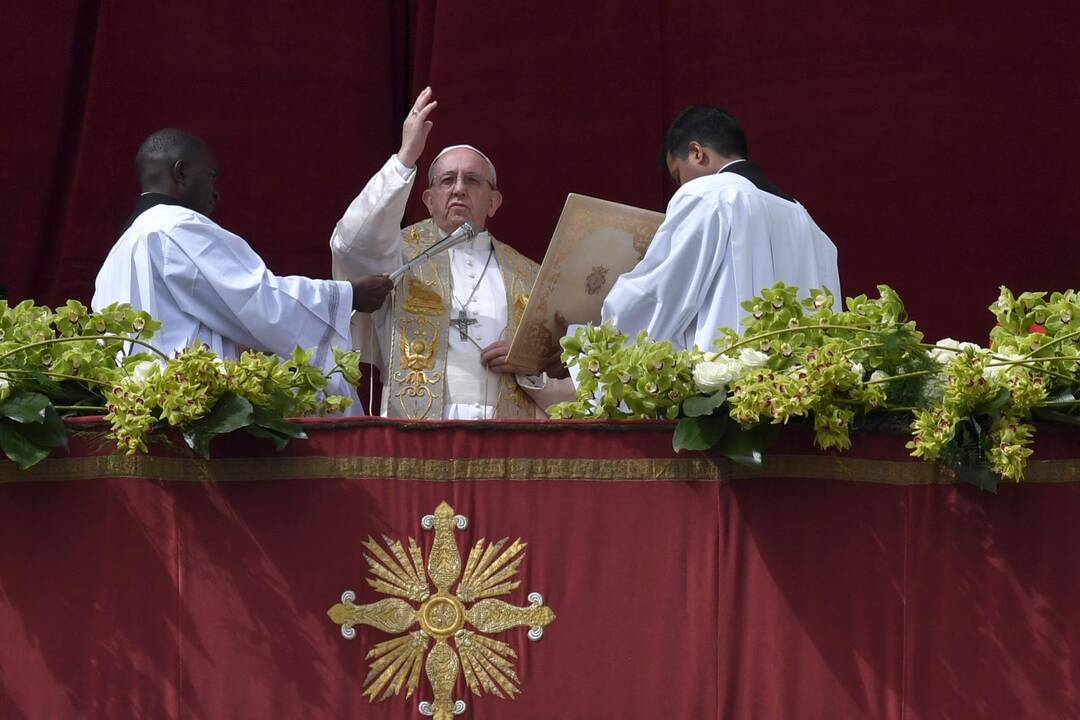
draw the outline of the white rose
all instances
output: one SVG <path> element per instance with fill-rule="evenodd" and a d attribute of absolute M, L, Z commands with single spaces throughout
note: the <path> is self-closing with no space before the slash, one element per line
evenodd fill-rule
<path fill-rule="evenodd" d="M 998 365 L 994 366 L 993 363 L 1021 360 L 1024 356 L 1016 353 L 1008 352 L 1000 352 L 997 358 L 990 358 L 990 365 L 984 368 L 983 375 L 987 380 L 994 381 L 998 379 L 1001 374 L 1017 366 L 1013 365 Z"/>
<path fill-rule="evenodd" d="M 694 380 L 699 390 L 704 393 L 714 393 L 723 389 L 741 374 L 743 368 L 742 363 L 733 358 L 721 357 L 712 362 L 706 361 L 696 364 L 693 371 Z"/>
<path fill-rule="evenodd" d="M 934 343 L 938 346 L 929 351 L 931 358 L 940 364 L 944 365 L 949 363 L 958 353 L 968 349 L 972 349 L 978 352 L 983 350 L 980 346 L 974 343 L 957 341 L 951 338 L 944 338 Z"/>
<path fill-rule="evenodd" d="M 881 370 L 875 370 L 871 375 L 869 379 L 872 382 L 878 382 L 883 381 L 891 377 L 889 374 Z"/>
<path fill-rule="evenodd" d="M 856 362 L 852 362 L 851 365 L 853 371 L 860 379 L 865 375 L 865 370 L 863 364 Z"/>
<path fill-rule="evenodd" d="M 739 361 L 748 368 L 755 368 L 764 366 L 767 362 L 769 358 L 765 353 L 749 348 L 743 348 L 739 353 Z"/>
<path fill-rule="evenodd" d="M 153 361 L 141 361 L 132 368 L 132 373 L 131 378 L 135 385 L 144 386 L 155 373 L 159 367 L 157 362 Z"/>

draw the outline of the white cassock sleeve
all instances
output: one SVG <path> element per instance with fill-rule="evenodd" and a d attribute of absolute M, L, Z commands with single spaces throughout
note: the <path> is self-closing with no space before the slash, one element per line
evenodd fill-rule
<path fill-rule="evenodd" d="M 631 338 L 643 329 L 655 340 L 672 340 L 676 347 L 688 347 L 693 344 L 694 322 L 720 269 L 729 239 L 730 227 L 724 227 L 723 216 L 710 198 L 683 193 L 669 204 L 665 220 L 657 231 L 644 257 L 636 267 L 616 280 L 602 307 L 602 321 L 612 323 Z M 690 344 L 684 344 L 689 335 Z"/>
<path fill-rule="evenodd" d="M 350 283 L 273 274 L 243 239 L 207 221 L 194 220 L 177 223 L 168 233 L 168 242 L 163 243 L 163 278 L 179 308 L 218 334 L 246 347 L 288 358 L 296 346 L 316 350 L 316 365 L 332 357 L 331 345 L 349 348 L 347 328 L 352 304 L 352 288 Z"/>
<path fill-rule="evenodd" d="M 371 178 L 360 193 L 351 203 L 333 230 L 330 242 L 332 257 L 333 277 L 338 280 L 356 280 L 363 275 L 388 274 L 403 265 L 403 243 L 401 237 L 401 223 L 416 175 L 416 168 L 406 168 L 393 154 L 376 175 Z M 381 332 L 373 332 L 372 321 L 378 329 L 384 328 L 390 303 L 386 302 L 375 314 L 357 313 L 353 316 L 352 333 L 354 346 L 361 351 L 363 361 L 372 363 L 385 373 L 386 362 L 380 344 Z"/>
<path fill-rule="evenodd" d="M 152 343 L 167 355 L 196 343 L 203 343 L 224 359 L 236 359 L 245 348 L 289 358 L 296 346 L 315 351 L 311 362 L 328 373 L 335 365 L 332 347 L 350 348 L 348 329 L 353 294 L 351 283 L 274 275 L 244 239 L 220 227 L 205 216 L 178 206 L 161 205 L 146 210 L 114 245 L 98 275 L 92 306 L 96 311 L 115 302 L 125 302 L 146 311 L 163 323 Z M 363 414 L 354 390 L 337 374 L 330 377 L 326 391 L 353 399 L 347 414 Z"/>
<path fill-rule="evenodd" d="M 273 274 L 243 239 L 207 221 L 196 219 L 175 224 L 158 247 L 162 250 L 162 278 L 178 308 L 218 335 L 242 346 L 288 358 L 296 346 L 315 350 L 311 363 L 328 373 L 335 365 L 332 346 L 350 349 L 349 326 L 353 292 L 350 283 Z M 339 373 L 329 378 L 326 392 L 346 396 L 353 401 L 346 415 L 364 414 L 354 390 Z"/>

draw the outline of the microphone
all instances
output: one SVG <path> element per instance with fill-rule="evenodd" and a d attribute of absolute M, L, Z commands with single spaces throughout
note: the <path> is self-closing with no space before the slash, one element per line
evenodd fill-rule
<path fill-rule="evenodd" d="M 464 222 L 461 226 L 422 252 L 389 275 L 391 282 L 396 284 L 397 280 L 406 273 L 432 256 L 443 252 L 476 236 L 478 232 L 470 222 Z"/>

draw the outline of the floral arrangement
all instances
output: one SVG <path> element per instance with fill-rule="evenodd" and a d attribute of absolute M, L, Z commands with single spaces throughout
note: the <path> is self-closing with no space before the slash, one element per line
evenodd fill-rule
<path fill-rule="evenodd" d="M 888 286 L 879 286 L 876 300 L 863 295 L 847 299 L 844 312 L 833 311 L 834 300 L 829 290 L 812 290 L 800 301 L 797 288 L 778 283 L 742 305 L 748 313 L 743 334 L 722 327 L 711 351 L 673 349 L 670 342 L 651 342 L 643 332 L 632 342 L 611 326 L 586 326 L 562 341 L 564 362 L 577 372 L 577 399 L 549 409 L 554 418 L 679 418 L 673 442 L 675 449 L 713 449 L 742 462 L 757 463 L 782 426 L 794 420 L 811 424 L 817 446 L 842 450 L 850 448 L 852 427 L 892 425 L 911 432 L 911 455 L 951 465 L 962 479 L 993 491 L 999 478 L 1021 481 L 1034 437 L 1033 419 L 1080 424 L 1080 295 L 1075 291 L 1014 294 L 1004 287 L 990 309 L 997 319 L 988 348 L 948 339 L 926 344 L 913 321 L 908 320 L 900 297 Z"/>
<path fill-rule="evenodd" d="M 92 314 L 81 303 L 72 300 L 54 310 L 26 300 L 13 307 L 0 300 L 0 450 L 24 469 L 47 457 L 53 448 L 67 446 L 67 429 L 62 418 L 71 415 L 104 415 L 110 426 L 108 434 L 126 454 L 148 451 L 148 444 L 164 427 L 178 428 L 191 449 L 208 457 L 210 439 L 220 434 L 241 429 L 283 447 L 289 439 L 305 437 L 300 428 L 284 418 L 338 412 L 349 406 L 349 398 L 323 394 L 329 377 L 338 372 L 354 385 L 359 379 L 359 354 L 335 349 L 335 365 L 328 374 L 311 365 L 312 352 L 297 348 L 290 359 L 248 351 L 236 360 L 222 360 L 204 347 L 187 348 L 171 358 L 159 352 L 149 342 L 161 324 L 146 313 L 118 303 Z"/>

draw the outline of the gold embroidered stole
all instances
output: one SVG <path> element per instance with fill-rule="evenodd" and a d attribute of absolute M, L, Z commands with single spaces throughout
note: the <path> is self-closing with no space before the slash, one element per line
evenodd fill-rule
<path fill-rule="evenodd" d="M 445 385 L 448 338 L 452 310 L 450 253 L 440 253 L 406 274 L 401 281 L 391 317 L 392 337 L 389 355 L 390 359 L 383 400 L 387 405 L 387 416 L 415 419 L 441 419 L 445 416 L 446 393 Z M 537 264 L 492 237 L 495 257 L 504 281 L 507 297 L 508 337 L 513 337 L 520 322 L 539 268 Z M 499 384 L 496 418 L 533 418 L 535 405 L 517 383 L 512 374 L 496 374 Z M 411 259 L 438 240 L 439 236 L 433 221 L 427 220 L 405 228 L 402 233 L 406 256 Z"/>

